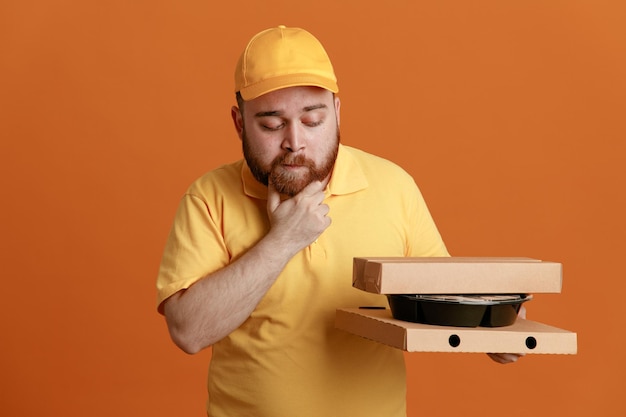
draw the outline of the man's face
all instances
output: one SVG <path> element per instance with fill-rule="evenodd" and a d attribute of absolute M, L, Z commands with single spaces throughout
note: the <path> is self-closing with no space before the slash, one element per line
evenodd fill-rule
<path fill-rule="evenodd" d="M 242 112 L 233 110 L 233 117 L 243 143 L 244 156 L 253 174 L 257 180 L 266 185 L 271 182 L 277 191 L 288 196 L 294 196 L 313 180 L 328 181 L 337 155 L 339 142 L 339 100 L 329 91 L 315 87 L 291 87 L 268 93 L 253 100 L 245 102 Z"/>

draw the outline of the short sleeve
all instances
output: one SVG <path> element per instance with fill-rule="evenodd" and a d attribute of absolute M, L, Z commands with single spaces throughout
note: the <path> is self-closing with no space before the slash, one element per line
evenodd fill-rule
<path fill-rule="evenodd" d="M 415 193 L 410 204 L 412 213 L 410 216 L 410 222 L 411 226 L 410 239 L 408 243 L 408 256 L 415 257 L 445 257 L 450 256 L 443 240 L 440 234 L 419 188 L 415 186 Z"/>
<path fill-rule="evenodd" d="M 208 205 L 198 196 L 191 194 L 185 194 L 179 204 L 164 250 L 157 280 L 157 304 L 160 312 L 162 302 L 175 293 L 190 286 L 210 273 L 227 265 L 229 257 L 220 228 L 216 223 L 211 215 Z"/>

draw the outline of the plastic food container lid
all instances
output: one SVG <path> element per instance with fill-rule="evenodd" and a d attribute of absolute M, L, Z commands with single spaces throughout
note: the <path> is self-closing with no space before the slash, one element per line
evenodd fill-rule
<path fill-rule="evenodd" d="M 474 305 L 488 305 L 509 304 L 518 303 L 524 301 L 529 301 L 533 296 L 529 294 L 522 295 L 516 294 L 501 294 L 457 295 L 436 295 L 419 294 L 415 295 L 404 295 L 407 297 L 414 298 L 419 301 L 425 301 L 451 303 Z"/>

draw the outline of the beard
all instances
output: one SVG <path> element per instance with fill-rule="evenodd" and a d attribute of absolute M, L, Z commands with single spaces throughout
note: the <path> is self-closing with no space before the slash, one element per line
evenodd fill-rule
<path fill-rule="evenodd" d="M 321 181 L 328 177 L 332 171 L 337 157 L 340 138 L 339 128 L 337 127 L 334 144 L 326 154 L 319 166 L 302 154 L 294 155 L 288 152 L 275 158 L 271 163 L 269 169 L 264 167 L 262 163 L 252 150 L 244 128 L 242 136 L 243 150 L 244 157 L 255 179 L 263 184 L 267 186 L 271 180 L 273 187 L 280 193 L 292 197 L 296 195 L 309 184 L 314 181 Z M 284 165 L 295 165 L 299 167 L 296 172 L 292 172 L 284 167 Z"/>

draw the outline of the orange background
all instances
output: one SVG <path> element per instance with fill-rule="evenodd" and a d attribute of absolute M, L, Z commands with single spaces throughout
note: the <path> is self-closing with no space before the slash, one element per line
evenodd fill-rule
<path fill-rule="evenodd" d="M 626 103 L 626 9 L 622 1 L 398 1 L 374 2 L 324 0 L 308 3 L 275 0 L 223 2 L 218 6 L 209 1 L 3 1 L 0 7 L 0 79 L 2 300 L 0 358 L 0 414 L 4 416 L 200 416 L 204 414 L 205 383 L 209 351 L 190 357 L 177 350 L 169 340 L 163 320 L 156 312 L 154 283 L 163 247 L 179 197 L 188 184 L 203 172 L 240 157 L 240 145 L 229 118 L 233 66 L 246 41 L 257 31 L 280 24 L 307 28 L 321 39 L 333 59 L 340 82 L 342 105 L 342 141 L 396 161 L 416 178 L 452 254 L 459 256 L 527 256 L 564 263 L 563 294 L 538 294 L 528 307 L 530 318 L 578 332 L 579 355 L 530 355 L 514 365 L 499 366 L 480 354 L 408 354 L 409 415 L 608 416 L 626 415 L 623 383 L 626 367 L 623 326 Z"/>

